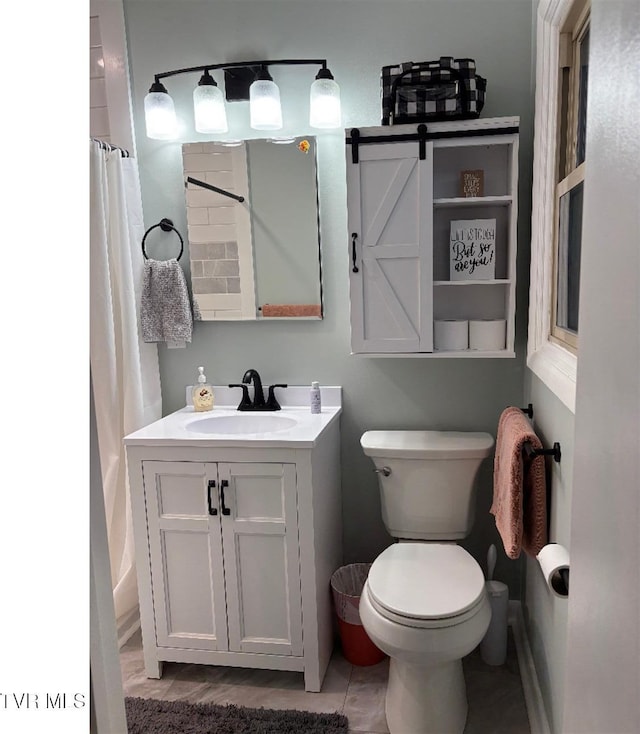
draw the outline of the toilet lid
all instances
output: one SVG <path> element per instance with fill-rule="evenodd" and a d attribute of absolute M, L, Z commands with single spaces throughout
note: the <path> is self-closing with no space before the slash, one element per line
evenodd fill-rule
<path fill-rule="evenodd" d="M 368 575 L 369 592 L 376 605 L 397 615 L 418 620 L 442 619 L 458 616 L 477 605 L 484 595 L 485 580 L 480 565 L 461 547 L 454 544 L 424 543 L 409 543 L 395 543 L 386 549 L 374 562 Z"/>
<path fill-rule="evenodd" d="M 494 444 L 494 439 L 490 434 L 483 432 L 459 432 L 424 430 L 372 430 L 364 433 L 361 437 L 361 445 L 366 455 L 376 457 L 406 459 L 425 459 L 454 460 L 478 458 L 482 459 L 489 455 Z"/>

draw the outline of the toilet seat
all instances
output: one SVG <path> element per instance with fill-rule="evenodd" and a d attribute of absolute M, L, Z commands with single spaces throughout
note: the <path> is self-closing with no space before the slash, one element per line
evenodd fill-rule
<path fill-rule="evenodd" d="M 430 628 L 447 627 L 460 624 L 476 614 L 486 597 L 484 574 L 478 564 L 461 546 L 453 544 L 431 543 L 398 543 L 387 548 L 374 562 L 369 572 L 365 589 L 372 606 L 386 619 L 411 627 Z"/>

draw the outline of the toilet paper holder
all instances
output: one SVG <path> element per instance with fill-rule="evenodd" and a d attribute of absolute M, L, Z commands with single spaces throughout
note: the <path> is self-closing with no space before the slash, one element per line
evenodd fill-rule
<path fill-rule="evenodd" d="M 556 543 L 551 543 L 542 547 L 536 556 L 547 584 L 553 593 L 560 598 L 565 598 L 569 596 L 569 584 L 570 564 L 569 553 L 565 547 Z"/>
<path fill-rule="evenodd" d="M 558 575 L 560 576 L 561 582 L 565 589 L 557 588 L 558 592 L 563 592 L 563 596 L 564 595 L 568 596 L 569 592 L 569 569 L 558 569 Z"/>

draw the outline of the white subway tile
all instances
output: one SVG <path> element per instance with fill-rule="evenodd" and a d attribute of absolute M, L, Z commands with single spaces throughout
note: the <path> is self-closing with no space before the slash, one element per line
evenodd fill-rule
<path fill-rule="evenodd" d="M 241 298 L 240 294 L 197 294 L 197 302 L 201 310 L 215 310 L 220 311 L 241 310 Z"/>
<path fill-rule="evenodd" d="M 195 207 L 206 208 L 211 206 L 211 197 L 212 193 L 200 187 L 189 187 L 186 190 L 185 195 L 187 207 Z"/>
<path fill-rule="evenodd" d="M 183 155 L 194 154 L 203 152 L 203 143 L 184 143 L 182 147 Z"/>
<path fill-rule="evenodd" d="M 101 37 L 99 20 L 98 16 L 90 16 L 90 47 L 99 46 L 101 45 Z"/>
<path fill-rule="evenodd" d="M 107 107 L 106 84 L 104 78 L 95 78 L 90 80 L 90 107 Z"/>
<path fill-rule="evenodd" d="M 233 169 L 233 163 L 232 156 L 228 149 L 224 149 L 220 152 L 210 153 L 205 153 L 208 160 L 207 170 L 214 171 L 228 171 Z"/>
<path fill-rule="evenodd" d="M 106 107 L 100 107 L 96 108 L 90 109 L 90 137 L 103 138 L 109 135 L 110 131 L 108 115 L 108 111 Z"/>
<path fill-rule="evenodd" d="M 187 206 L 187 220 L 189 225 L 204 225 L 209 224 L 209 210 L 204 207 L 197 207 Z"/>
<path fill-rule="evenodd" d="M 102 46 L 90 49 L 90 78 L 101 78 L 105 76 L 104 68 L 103 51 Z"/>
<path fill-rule="evenodd" d="M 195 153 L 188 152 L 183 155 L 184 170 L 189 171 L 217 171 L 221 170 L 226 171 L 230 170 L 231 166 L 231 157 L 227 154 L 216 155 L 203 153 Z"/>
<path fill-rule="evenodd" d="M 236 215 L 235 206 L 220 206 L 216 207 L 208 207 L 208 223 L 217 225 L 228 224 L 236 224 Z"/>
<path fill-rule="evenodd" d="M 193 243 L 218 243 L 237 240 L 237 231 L 235 225 L 197 225 L 188 227 L 189 235 L 189 241 Z"/>
<path fill-rule="evenodd" d="M 210 170 L 205 173 L 204 181 L 223 189 L 236 193 L 233 188 L 235 183 L 233 171 L 212 171 Z M 229 200 L 227 199 L 227 205 Z"/>
<path fill-rule="evenodd" d="M 191 186 L 186 189 L 186 196 L 187 206 L 202 207 L 208 207 L 228 206 L 230 201 L 229 197 L 217 193 L 198 186 Z"/>
<path fill-rule="evenodd" d="M 223 155 L 231 155 L 228 147 L 216 142 L 211 141 L 203 143 L 203 150 L 205 153 Z"/>

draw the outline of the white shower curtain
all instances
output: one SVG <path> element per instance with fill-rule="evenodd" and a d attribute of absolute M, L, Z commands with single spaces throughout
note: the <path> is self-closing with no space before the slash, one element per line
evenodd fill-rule
<path fill-rule="evenodd" d="M 161 397 L 157 345 L 142 342 L 138 312 L 143 264 L 141 245 L 144 229 L 137 163 L 134 158 L 123 158 L 119 151 L 104 151 L 97 142 L 90 141 L 90 364 L 104 495 L 115 612 L 119 630 L 129 624 L 137 609 L 138 600 L 128 480 L 122 439 L 127 434 L 161 417 Z"/>

